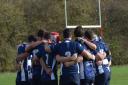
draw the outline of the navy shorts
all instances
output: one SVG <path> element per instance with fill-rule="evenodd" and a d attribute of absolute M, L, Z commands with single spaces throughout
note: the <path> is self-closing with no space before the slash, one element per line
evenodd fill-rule
<path fill-rule="evenodd" d="M 98 74 L 95 78 L 95 85 L 105 85 L 105 74 L 104 73 L 102 74 Z"/>
<path fill-rule="evenodd" d="M 31 83 L 27 81 L 16 81 L 16 85 L 31 85 Z"/>
<path fill-rule="evenodd" d="M 32 85 L 40 85 L 41 83 L 41 77 L 35 76 L 33 76 L 32 83 Z"/>
<path fill-rule="evenodd" d="M 80 85 L 80 78 L 79 74 L 72 74 L 74 75 L 63 76 L 63 74 L 60 78 L 60 85 Z"/>
<path fill-rule="evenodd" d="M 80 85 L 90 85 L 94 84 L 94 81 L 93 80 L 81 79 L 80 81 Z"/>
<path fill-rule="evenodd" d="M 41 83 L 41 85 L 58 85 L 58 80 L 42 80 Z"/>
<path fill-rule="evenodd" d="M 80 79 L 80 85 L 84 85 L 85 81 L 85 79 Z"/>

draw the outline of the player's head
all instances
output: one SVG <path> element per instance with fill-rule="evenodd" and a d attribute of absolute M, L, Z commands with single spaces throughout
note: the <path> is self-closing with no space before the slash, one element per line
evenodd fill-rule
<path fill-rule="evenodd" d="M 100 42 L 104 42 L 103 38 L 100 36 L 98 37 Z"/>
<path fill-rule="evenodd" d="M 98 35 L 94 33 L 93 36 L 93 41 L 99 41 L 99 39 Z"/>
<path fill-rule="evenodd" d="M 86 30 L 84 34 L 84 37 L 89 40 L 92 40 L 93 38 L 93 32 L 89 30 Z"/>
<path fill-rule="evenodd" d="M 51 32 L 51 39 L 52 43 L 59 43 L 60 41 L 60 34 L 57 32 Z"/>
<path fill-rule="evenodd" d="M 36 37 L 34 35 L 30 35 L 29 34 L 28 39 L 29 44 L 31 42 L 35 42 L 36 41 Z"/>
<path fill-rule="evenodd" d="M 50 32 L 45 32 L 44 37 L 44 39 L 48 41 L 48 43 L 51 43 L 51 37 Z"/>
<path fill-rule="evenodd" d="M 66 28 L 66 29 L 63 30 L 63 37 L 66 38 L 71 38 L 72 36 L 71 30 Z"/>
<path fill-rule="evenodd" d="M 50 33 L 49 32 L 45 32 L 44 37 L 44 39 L 48 40 L 51 39 Z"/>
<path fill-rule="evenodd" d="M 74 32 L 74 36 L 77 37 L 83 37 L 83 31 L 81 26 L 79 26 L 75 28 Z"/>
<path fill-rule="evenodd" d="M 38 40 L 39 40 L 43 39 L 45 32 L 44 30 L 40 29 L 37 33 Z"/>

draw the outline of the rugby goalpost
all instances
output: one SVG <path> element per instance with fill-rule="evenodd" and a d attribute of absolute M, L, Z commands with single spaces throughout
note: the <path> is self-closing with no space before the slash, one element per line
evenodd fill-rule
<path fill-rule="evenodd" d="M 83 29 L 84 28 L 101 28 L 102 27 L 102 23 L 101 19 L 102 21 L 101 14 L 101 0 L 98 0 L 98 9 L 99 21 L 99 25 L 81 25 Z M 68 21 L 67 8 L 67 0 L 65 0 L 65 27 L 68 28 L 72 28 L 70 29 L 75 28 L 79 25 L 68 25 Z"/>

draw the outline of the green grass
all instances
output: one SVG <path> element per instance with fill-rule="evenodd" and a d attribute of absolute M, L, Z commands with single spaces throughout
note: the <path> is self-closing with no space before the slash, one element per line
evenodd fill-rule
<path fill-rule="evenodd" d="M 116 67 L 112 67 L 112 74 L 111 85 L 128 85 L 128 66 L 114 66 Z M 0 73 L 0 85 L 15 85 L 15 81 L 16 73 Z"/>
<path fill-rule="evenodd" d="M 128 66 L 114 66 L 116 67 L 112 67 L 112 76 L 111 85 L 128 85 Z"/>
<path fill-rule="evenodd" d="M 15 81 L 16 75 L 15 73 L 0 73 L 0 85 L 15 85 Z"/>

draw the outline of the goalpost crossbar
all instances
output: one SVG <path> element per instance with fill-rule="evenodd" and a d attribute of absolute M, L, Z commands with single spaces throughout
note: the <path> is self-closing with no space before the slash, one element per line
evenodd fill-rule
<path fill-rule="evenodd" d="M 101 0 L 98 0 L 98 9 L 99 13 L 98 11 L 99 15 L 99 25 L 81 25 L 83 28 L 101 28 L 102 27 L 102 23 L 101 12 Z M 71 28 L 72 29 L 78 27 L 76 26 L 80 26 L 78 25 L 68 25 L 68 21 L 67 10 L 67 0 L 65 0 L 65 27 L 67 28 Z"/>

